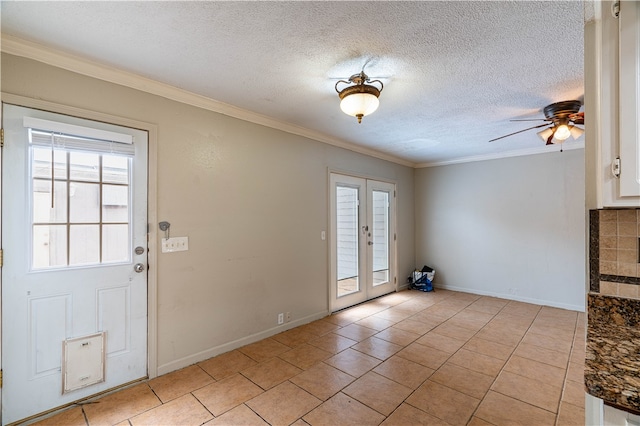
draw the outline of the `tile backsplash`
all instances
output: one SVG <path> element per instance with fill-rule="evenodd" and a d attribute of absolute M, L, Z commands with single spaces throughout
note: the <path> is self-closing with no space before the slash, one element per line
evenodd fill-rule
<path fill-rule="evenodd" d="M 604 294 L 630 298 L 640 298 L 640 209 L 613 209 L 611 210 L 591 210 L 590 215 L 590 242 L 589 246 L 590 268 L 590 290 Z"/>

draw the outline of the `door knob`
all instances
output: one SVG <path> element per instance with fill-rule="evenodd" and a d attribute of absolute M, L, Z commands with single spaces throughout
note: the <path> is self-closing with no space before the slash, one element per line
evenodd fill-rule
<path fill-rule="evenodd" d="M 373 245 L 374 244 L 371 240 L 370 242 L 369 240 L 368 245 Z"/>
<path fill-rule="evenodd" d="M 134 271 L 138 273 L 139 273 L 143 272 L 145 268 L 143 264 L 142 263 L 138 263 L 134 265 Z"/>

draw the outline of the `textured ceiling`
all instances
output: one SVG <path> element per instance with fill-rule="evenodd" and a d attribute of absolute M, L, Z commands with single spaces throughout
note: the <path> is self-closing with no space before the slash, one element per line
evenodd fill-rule
<path fill-rule="evenodd" d="M 373 149 L 416 164 L 444 162 L 466 157 L 494 155 L 540 147 L 542 143 L 533 130 L 489 144 L 490 139 L 537 124 L 508 121 L 512 119 L 541 118 L 544 105 L 558 101 L 583 98 L 583 1 L 519 1 L 329 2 L 325 1 L 265 2 L 222 2 L 218 1 L 180 2 L 40 2 L 2 1 L 2 33 L 126 71 L 253 112 L 320 133 L 332 138 Z M 335 83 L 363 69 L 368 75 L 385 82 L 378 110 L 361 122 L 340 112 Z"/>

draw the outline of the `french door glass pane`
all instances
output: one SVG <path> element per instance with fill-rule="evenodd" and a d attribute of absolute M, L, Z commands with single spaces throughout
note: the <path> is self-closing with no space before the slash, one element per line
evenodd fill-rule
<path fill-rule="evenodd" d="M 374 191 L 372 193 L 373 221 L 372 237 L 373 245 L 373 285 L 380 285 L 389 282 L 389 245 L 390 241 L 389 228 L 389 192 Z"/>
<path fill-rule="evenodd" d="M 100 225 L 70 225 L 69 236 L 70 241 L 69 260 L 69 265 L 95 264 L 100 262 Z"/>
<path fill-rule="evenodd" d="M 337 296 L 340 297 L 355 292 L 359 290 L 358 257 L 358 189 L 350 187 L 336 186 L 336 205 L 337 255 Z"/>
<path fill-rule="evenodd" d="M 35 225 L 32 232 L 33 236 L 32 263 L 34 269 L 65 266 L 67 265 L 67 234 L 65 225 Z"/>

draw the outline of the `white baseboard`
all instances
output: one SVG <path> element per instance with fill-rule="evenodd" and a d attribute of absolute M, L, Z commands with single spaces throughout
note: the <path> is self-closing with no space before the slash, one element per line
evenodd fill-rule
<path fill-rule="evenodd" d="M 495 297 L 508 300 L 511 300 L 540 305 L 553 307 L 580 312 L 585 312 L 585 306 L 560 303 L 548 300 L 523 297 L 511 294 L 506 294 L 462 287 L 446 285 L 434 284 L 434 288 L 468 293 Z"/>
<path fill-rule="evenodd" d="M 330 313 L 327 311 L 317 313 L 258 333 L 214 347 L 205 350 L 158 366 L 158 376 L 183 368 L 216 356 L 272 336 L 285 331 L 311 322 L 328 316 Z"/>
<path fill-rule="evenodd" d="M 278 326 L 249 336 L 214 347 L 205 350 L 158 366 L 158 376 L 162 375 L 230 351 L 272 336 L 282 332 L 328 316 L 330 314 L 328 311 L 318 313 L 293 321 L 282 326 Z M 584 306 L 565 304 L 547 300 L 522 297 L 516 295 L 500 293 L 447 285 L 434 285 L 435 290 L 439 289 L 462 292 L 495 297 L 508 300 L 512 300 L 540 305 L 548 306 L 580 312 L 584 312 Z M 401 291 L 407 289 L 408 285 L 398 286 L 397 291 Z"/>

